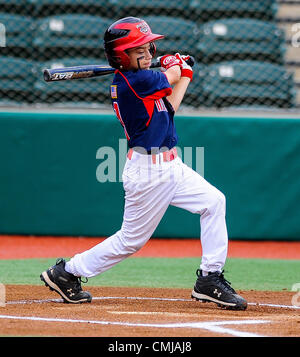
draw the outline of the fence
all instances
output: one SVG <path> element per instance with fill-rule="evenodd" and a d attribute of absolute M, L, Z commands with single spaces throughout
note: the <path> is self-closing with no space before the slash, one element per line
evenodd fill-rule
<path fill-rule="evenodd" d="M 105 107 L 110 105 L 109 86 L 112 76 L 98 78 L 55 83 L 43 82 L 42 69 L 87 64 L 107 64 L 103 48 L 103 35 L 107 27 L 113 22 L 122 17 L 131 16 L 141 17 L 147 21 L 154 32 L 164 34 L 166 39 L 157 42 L 157 54 L 181 52 L 193 55 L 197 62 L 194 68 L 194 79 L 189 88 L 184 100 L 184 105 L 193 108 L 279 108 L 294 109 L 298 110 L 300 101 L 298 94 L 297 79 L 300 66 L 300 42 L 297 36 L 297 20 L 300 24 L 300 2 L 293 3 L 293 7 L 288 11 L 283 7 L 286 2 L 277 2 L 273 0 L 252 1 L 238 0 L 185 0 L 168 2 L 157 0 L 0 0 L 0 106 L 53 105 L 84 107 Z M 289 61 L 292 46 L 294 58 Z"/>

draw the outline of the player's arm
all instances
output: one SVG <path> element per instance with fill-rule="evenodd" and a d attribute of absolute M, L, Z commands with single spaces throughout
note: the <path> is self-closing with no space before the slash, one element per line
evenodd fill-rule
<path fill-rule="evenodd" d="M 158 59 L 160 62 L 161 67 L 163 68 L 164 72 L 163 72 L 166 76 L 170 85 L 174 85 L 175 84 L 180 80 L 181 76 L 181 65 L 180 60 L 173 55 L 167 55 L 159 57 Z"/>
<path fill-rule="evenodd" d="M 164 73 L 166 76 L 170 85 L 174 85 L 179 82 L 179 81 L 181 77 L 181 69 L 179 65 L 178 65 L 171 67 L 164 72 Z"/>
<path fill-rule="evenodd" d="M 175 112 L 177 111 L 183 99 L 185 93 L 189 84 L 192 79 L 193 75 L 193 71 L 191 67 L 183 60 L 178 52 L 175 56 L 169 55 L 164 56 L 160 59 L 162 67 L 166 69 L 165 73 L 170 84 L 175 86 L 174 87 L 171 95 L 167 97 L 168 100 L 172 105 Z"/>
<path fill-rule="evenodd" d="M 167 97 L 168 100 L 171 104 L 175 112 L 177 111 L 181 103 L 186 92 L 188 86 L 190 82 L 190 78 L 186 77 L 181 77 L 179 81 L 176 83 L 174 87 L 171 95 Z"/>

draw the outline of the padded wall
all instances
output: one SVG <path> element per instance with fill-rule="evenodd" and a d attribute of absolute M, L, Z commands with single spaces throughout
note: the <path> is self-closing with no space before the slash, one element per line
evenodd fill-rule
<path fill-rule="evenodd" d="M 66 235 L 75 236 L 109 236 L 121 227 L 124 195 L 119 170 L 126 157 L 119 152 L 124 148 L 124 133 L 119 123 L 113 115 L 41 113 L 0 113 L 0 234 Z M 201 161 L 204 149 L 204 177 L 226 195 L 228 232 L 231 239 L 279 239 L 300 240 L 300 119 L 278 118 L 237 118 L 178 116 L 176 120 L 179 137 L 178 147 L 184 152 L 192 153 L 193 160 L 190 164 L 197 170 L 196 158 Z M 200 237 L 200 217 L 171 206 L 155 232 L 155 237 Z M 97 176 L 105 164 L 109 165 L 104 172 L 111 181 L 99 182 Z M 201 148 L 196 157 L 196 147 Z"/>

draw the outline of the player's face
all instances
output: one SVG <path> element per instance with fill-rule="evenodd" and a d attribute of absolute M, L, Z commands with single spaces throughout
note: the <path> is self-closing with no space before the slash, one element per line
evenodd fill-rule
<path fill-rule="evenodd" d="M 150 68 L 152 56 L 150 52 L 150 43 L 147 43 L 147 44 L 131 49 L 128 50 L 128 55 L 130 59 L 130 70 L 139 69 L 148 69 Z"/>

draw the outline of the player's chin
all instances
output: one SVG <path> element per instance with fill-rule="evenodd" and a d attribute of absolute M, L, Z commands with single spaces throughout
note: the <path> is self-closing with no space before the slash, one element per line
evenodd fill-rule
<path fill-rule="evenodd" d="M 150 69 L 151 63 L 152 62 L 147 62 L 142 65 L 142 69 Z"/>

